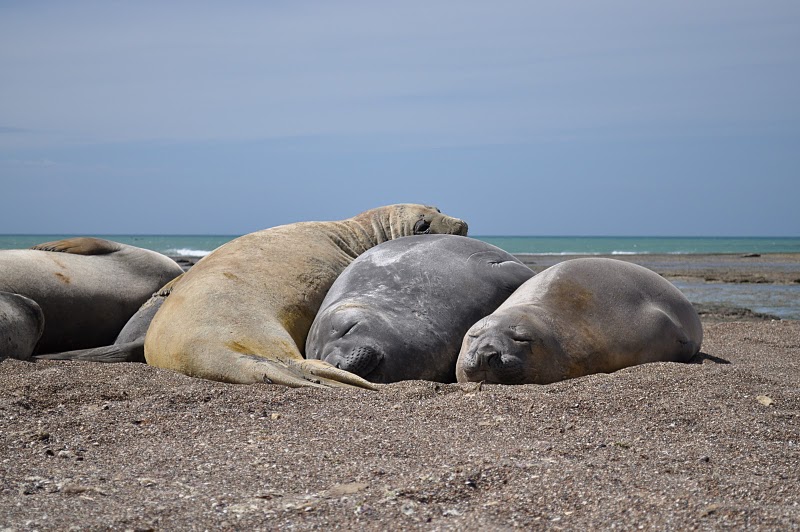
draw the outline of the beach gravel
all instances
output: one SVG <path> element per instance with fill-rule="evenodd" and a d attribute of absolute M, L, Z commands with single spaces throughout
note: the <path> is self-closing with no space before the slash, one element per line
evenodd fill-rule
<path fill-rule="evenodd" d="M 457 385 L 414 381 L 384 386 L 380 391 L 295 389 L 266 385 L 243 386 L 203 381 L 140 364 L 103 364 L 51 361 L 36 363 L 0 361 L 0 530 L 117 529 L 121 530 L 304 529 L 576 529 L 742 529 L 785 530 L 800 527 L 800 321 L 707 322 L 703 354 L 692 364 L 656 363 L 544 386 Z"/>

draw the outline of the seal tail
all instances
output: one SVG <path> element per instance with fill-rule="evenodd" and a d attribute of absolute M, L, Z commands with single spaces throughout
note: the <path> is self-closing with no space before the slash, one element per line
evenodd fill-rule
<path fill-rule="evenodd" d="M 140 340 L 95 348 L 70 351 L 38 355 L 34 359 L 51 360 L 68 360 L 87 361 L 108 363 L 131 362 L 145 362 L 144 351 L 144 339 Z"/>

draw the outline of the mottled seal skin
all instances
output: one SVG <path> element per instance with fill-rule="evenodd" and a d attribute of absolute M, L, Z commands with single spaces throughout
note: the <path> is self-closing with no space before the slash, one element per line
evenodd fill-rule
<path fill-rule="evenodd" d="M 0 292 L 0 360 L 7 358 L 13 358 L 28 361 L 31 357 L 44 329 L 44 315 L 39 305 L 31 299 L 21 295 L 5 292 Z"/>
<path fill-rule="evenodd" d="M 144 349 L 144 343 L 147 331 L 152 320 L 156 313 L 170 293 L 173 285 L 182 276 L 179 276 L 152 295 L 127 322 L 118 335 L 112 345 L 93 348 L 46 354 L 36 356 L 37 359 L 60 360 L 76 360 L 108 363 L 131 362 L 145 362 Z"/>
<path fill-rule="evenodd" d="M 26 250 L 0 250 L 0 290 L 23 295 L 35 301 L 41 308 L 45 316 L 44 330 L 36 350 L 38 354 L 85 348 L 111 344 L 126 322 L 151 295 L 169 281 L 182 273 L 182 269 L 171 259 L 153 251 L 95 238 L 77 237 L 38 245 Z"/>
<path fill-rule="evenodd" d="M 494 312 L 471 327 L 464 339 L 457 363 L 458 382 L 477 381 L 506 384 L 545 384 L 595 373 L 606 373 L 642 363 L 661 361 L 687 361 L 700 350 L 703 335 L 701 323 L 693 306 L 677 288 L 654 272 L 643 267 L 622 261 L 602 258 L 572 259 L 552 266 L 525 283 Z"/>
<path fill-rule="evenodd" d="M 467 226 L 463 221 L 441 214 L 437 208 L 411 204 L 402 204 L 373 209 L 346 220 L 335 222 L 303 222 L 271 228 L 237 238 L 208 255 L 174 284 L 172 292 L 153 319 L 145 339 L 145 356 L 148 364 L 207 379 L 235 383 L 267 382 L 292 386 L 348 385 L 374 387 L 363 379 L 318 360 L 305 360 L 302 355 L 308 331 L 326 293 L 338 275 L 360 254 L 382 242 L 401 237 L 429 233 L 466 234 Z"/>
<path fill-rule="evenodd" d="M 432 235 L 424 237 L 409 237 L 381 244 L 361 255 L 339 276 L 326 296 L 311 328 L 306 345 L 306 358 L 323 360 L 337 367 L 357 374 L 372 382 L 385 383 L 415 379 L 448 382 L 455 382 L 455 365 L 462 339 L 467 330 L 477 319 L 490 313 L 534 273 L 505 251 L 479 240 L 449 235 Z"/>

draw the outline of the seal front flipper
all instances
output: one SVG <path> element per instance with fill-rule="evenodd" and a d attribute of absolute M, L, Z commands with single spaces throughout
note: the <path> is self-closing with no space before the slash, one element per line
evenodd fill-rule
<path fill-rule="evenodd" d="M 275 356 L 268 357 L 231 351 L 211 355 L 206 351 L 201 358 L 195 353 L 195 360 L 203 359 L 209 363 L 200 370 L 203 377 L 236 384 L 249 384 L 258 383 L 277 384 L 292 387 L 357 387 L 375 390 L 377 386 L 353 374 L 339 369 L 319 360 L 294 359 Z M 186 371 L 190 375 L 199 376 L 193 372 Z"/>
<path fill-rule="evenodd" d="M 373 390 L 378 390 L 377 386 L 353 373 L 337 368 L 322 360 L 308 359 L 299 361 L 292 361 L 293 369 L 300 372 L 304 379 L 309 380 L 318 380 L 323 384 L 332 387 L 358 387 Z"/>
<path fill-rule="evenodd" d="M 45 251 L 60 252 L 81 255 L 100 255 L 113 253 L 123 248 L 119 243 L 92 237 L 76 237 L 61 240 L 43 243 L 33 246 L 29 249 Z"/>
<path fill-rule="evenodd" d="M 324 361 L 316 360 L 280 360 L 249 355 L 242 355 L 239 360 L 250 366 L 247 370 L 254 376 L 256 381 L 293 387 L 356 387 L 374 390 L 378 389 L 375 385 L 352 373 L 334 367 Z"/>
<path fill-rule="evenodd" d="M 36 355 L 34 359 L 53 360 L 73 360 L 110 363 L 129 362 L 145 362 L 144 351 L 144 337 L 135 341 L 88 349 L 70 351 L 40 355 Z"/>

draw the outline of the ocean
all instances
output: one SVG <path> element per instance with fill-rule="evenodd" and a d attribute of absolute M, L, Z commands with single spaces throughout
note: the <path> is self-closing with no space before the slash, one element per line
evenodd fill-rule
<path fill-rule="evenodd" d="M 476 236 L 475 238 L 491 243 L 513 254 L 529 254 L 565 256 L 576 255 L 702 254 L 739 254 L 800 253 L 800 237 L 596 237 L 516 236 Z M 683 281 L 674 282 L 693 303 L 730 305 L 777 316 L 783 319 L 800 319 L 800 284 L 711 283 Z M 172 256 L 204 256 L 239 235 L 92 235 L 160 252 Z M 39 243 L 62 239 L 73 235 L 0 235 L 0 249 L 16 249 L 27 248 Z"/>

